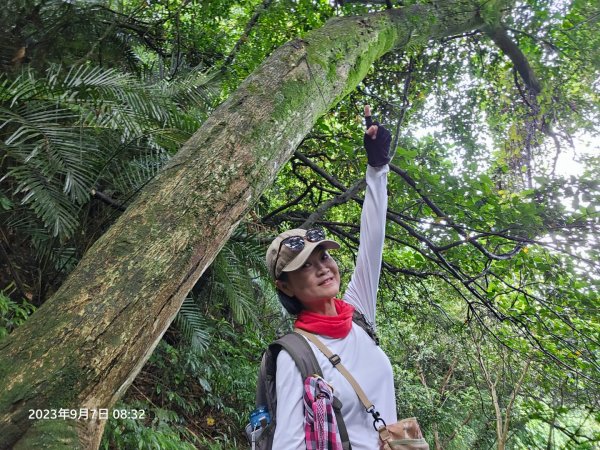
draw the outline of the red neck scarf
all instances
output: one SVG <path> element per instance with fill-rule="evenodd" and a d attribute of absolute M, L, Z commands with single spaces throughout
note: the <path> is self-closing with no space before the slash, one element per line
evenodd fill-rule
<path fill-rule="evenodd" d="M 347 336 L 351 330 L 354 308 L 355 307 L 339 299 L 335 299 L 336 316 L 327 316 L 304 310 L 299 313 L 295 322 L 295 327 L 299 328 L 312 333 L 334 338 L 343 338 Z"/>

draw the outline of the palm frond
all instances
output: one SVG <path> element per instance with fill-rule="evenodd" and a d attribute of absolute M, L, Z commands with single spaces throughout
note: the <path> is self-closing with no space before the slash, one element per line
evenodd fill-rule
<path fill-rule="evenodd" d="M 170 158 L 170 154 L 162 147 L 158 145 L 152 145 L 145 139 L 140 139 L 119 147 L 117 147 L 117 152 L 129 156 L 113 158 L 102 171 L 101 176 L 103 184 L 107 184 L 117 191 L 126 194 L 137 191 L 153 178 Z"/>
<path fill-rule="evenodd" d="M 222 287 L 223 293 L 223 300 L 230 309 L 234 320 L 239 323 L 243 324 L 249 321 L 257 322 L 255 306 L 257 302 L 251 279 L 246 269 L 240 262 L 240 260 L 230 247 L 226 246 L 220 253 L 216 260 L 215 269 L 215 277 Z"/>
<path fill-rule="evenodd" d="M 98 184 L 127 198 L 153 177 L 169 158 L 200 124 L 167 94 L 191 89 L 193 83 L 187 79 L 177 88 L 177 82 L 149 85 L 116 70 L 85 65 L 73 67 L 67 73 L 60 66 L 51 66 L 44 77 L 38 77 L 28 69 L 13 81 L 0 76 L 0 147 L 6 155 L 2 162 L 7 171 L 1 182 L 6 183 L 12 200 L 28 206 L 34 215 L 56 236 L 63 241 L 71 237 L 79 225 L 78 211 L 90 198 L 91 192 Z M 198 83 L 206 81 L 201 77 L 195 77 Z"/>
<path fill-rule="evenodd" d="M 30 165 L 29 167 L 17 166 L 10 170 L 9 174 L 18 184 L 13 194 L 25 193 L 20 203 L 23 205 L 29 205 L 37 217 L 41 219 L 44 224 L 53 236 L 63 235 L 68 236 L 72 235 L 78 224 L 77 215 L 77 205 L 69 201 L 68 197 L 65 196 L 59 186 L 54 183 L 49 182 L 48 178 L 40 171 Z"/>
<path fill-rule="evenodd" d="M 216 87 L 213 83 L 215 76 L 218 72 L 197 70 L 191 71 L 186 75 L 179 78 L 177 83 L 173 83 L 165 81 L 161 81 L 156 84 L 157 88 L 161 91 L 164 96 L 174 99 L 180 105 L 193 106 L 204 105 L 218 94 Z"/>
<path fill-rule="evenodd" d="M 181 308 L 175 320 L 175 324 L 180 331 L 185 341 L 193 348 L 200 351 L 205 351 L 210 342 L 210 328 L 206 319 L 198 306 L 192 297 L 189 296 L 185 298 Z"/>
<path fill-rule="evenodd" d="M 10 166 L 2 180 L 9 178 L 13 181 L 13 196 L 21 195 L 21 203 L 25 205 L 29 204 L 34 212 L 51 231 L 54 236 L 69 237 L 78 225 L 77 216 L 78 206 L 89 199 L 91 187 L 96 176 L 94 168 L 97 159 L 94 154 L 97 150 L 93 141 L 84 139 L 79 129 L 61 124 L 74 117 L 68 111 L 61 109 L 50 110 L 38 107 L 20 108 L 15 112 L 8 114 L 12 131 L 2 143 L 2 147 L 10 157 Z M 7 111 L 3 108 L 0 112 L 0 117 Z"/>
<path fill-rule="evenodd" d="M 264 281 L 268 278 L 267 269 L 264 262 L 264 248 L 257 236 L 243 231 L 243 227 L 239 227 L 214 260 L 210 270 L 210 278 L 206 277 L 202 282 L 208 286 L 202 289 L 198 301 L 204 303 L 219 304 L 226 308 L 234 321 L 241 324 L 254 323 L 259 323 L 264 310 L 278 311 L 276 304 L 273 300 L 275 296 L 274 290 L 271 284 Z"/>

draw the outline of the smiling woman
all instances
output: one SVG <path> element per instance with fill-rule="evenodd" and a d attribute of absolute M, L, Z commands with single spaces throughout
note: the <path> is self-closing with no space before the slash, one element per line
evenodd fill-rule
<path fill-rule="evenodd" d="M 384 240 L 387 205 L 387 177 L 391 136 L 388 130 L 371 120 L 370 108 L 366 106 L 365 113 L 367 126 L 364 141 L 369 163 L 366 173 L 367 187 L 361 217 L 360 242 L 355 270 L 342 299 L 337 298 L 340 288 L 339 268 L 329 251 L 340 247 L 335 241 L 327 239 L 322 229 L 293 229 L 282 233 L 273 240 L 266 254 L 267 265 L 276 285 L 281 303 L 289 313 L 296 316 L 295 328 L 316 335 L 341 360 L 346 368 L 354 377 L 386 423 L 396 422 L 396 410 L 392 369 L 388 358 L 364 328 L 352 321 L 356 310 L 368 323 L 373 324 Z M 276 362 L 276 381 L 277 407 L 275 413 L 276 426 L 272 449 L 300 450 L 318 448 L 342 449 L 342 441 L 335 426 L 335 418 L 324 414 L 313 414 L 307 399 L 308 390 L 321 382 L 303 378 L 300 371 L 289 353 L 284 349 L 278 354 Z M 342 404 L 341 413 L 352 450 L 372 450 L 379 447 L 379 438 L 373 423 L 373 417 L 365 409 L 351 384 L 322 352 L 310 341 L 310 345 L 326 381 Z M 317 391 L 320 400 L 325 396 L 324 391 Z M 317 441 L 325 444 L 324 448 L 313 445 Z"/>

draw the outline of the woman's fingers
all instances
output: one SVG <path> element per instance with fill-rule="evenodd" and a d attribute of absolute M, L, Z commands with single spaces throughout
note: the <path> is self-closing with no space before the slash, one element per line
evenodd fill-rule
<path fill-rule="evenodd" d="M 378 126 L 376 125 L 371 125 L 366 132 L 366 134 L 370 136 L 372 140 L 375 140 L 377 137 Z"/>
<path fill-rule="evenodd" d="M 372 126 L 373 122 L 371 115 L 371 110 L 369 105 L 365 105 L 364 110 L 365 124 L 367 129 L 368 129 Z"/>

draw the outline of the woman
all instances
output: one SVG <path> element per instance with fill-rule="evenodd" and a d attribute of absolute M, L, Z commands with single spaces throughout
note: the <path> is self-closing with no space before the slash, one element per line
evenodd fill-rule
<path fill-rule="evenodd" d="M 375 310 L 385 231 L 387 203 L 387 177 L 391 136 L 387 129 L 372 123 L 370 108 L 365 106 L 367 129 L 364 141 L 369 163 L 366 174 L 367 187 L 361 217 L 360 242 L 355 269 L 342 301 L 336 298 L 340 288 L 339 268 L 327 250 L 339 248 L 339 243 L 325 238 L 323 231 L 294 229 L 280 234 L 271 244 L 267 252 L 267 264 L 276 284 L 281 302 L 290 313 L 298 316 L 294 326 L 316 334 L 333 353 L 340 356 L 344 365 L 361 386 L 386 423 L 396 423 L 396 410 L 392 368 L 388 358 L 363 329 L 351 321 L 355 307 L 371 324 L 375 323 Z M 277 358 L 276 386 L 277 392 L 277 425 L 272 448 L 279 450 L 306 450 L 303 399 L 304 386 L 298 369 L 287 352 L 281 351 Z M 367 413 L 350 384 L 316 347 L 310 343 L 323 372 L 323 378 L 333 387 L 335 394 L 342 402 L 342 413 L 353 450 L 373 450 L 379 448 L 378 435 L 373 426 L 373 417 Z"/>

